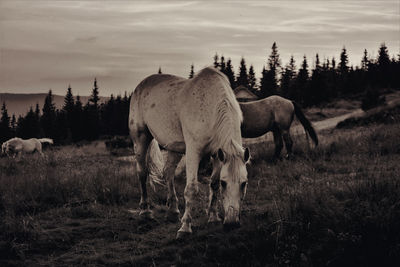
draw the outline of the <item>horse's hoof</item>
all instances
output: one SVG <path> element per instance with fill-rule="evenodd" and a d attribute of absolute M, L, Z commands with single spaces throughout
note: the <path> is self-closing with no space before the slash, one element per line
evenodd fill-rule
<path fill-rule="evenodd" d="M 208 221 L 207 226 L 207 227 L 212 229 L 212 228 L 220 226 L 222 224 L 221 221 Z"/>
<path fill-rule="evenodd" d="M 170 222 L 178 222 L 179 220 L 180 212 L 178 211 L 167 211 L 167 212 L 165 216 L 166 220 Z"/>
<path fill-rule="evenodd" d="M 209 219 L 208 220 L 208 224 L 211 225 L 216 225 L 221 223 L 222 221 L 222 220 L 219 216 L 218 214 L 214 213 L 210 213 Z"/>
<path fill-rule="evenodd" d="M 178 240 L 182 240 L 186 239 L 191 236 L 192 233 L 190 232 L 178 231 L 177 234 L 176 239 Z"/>

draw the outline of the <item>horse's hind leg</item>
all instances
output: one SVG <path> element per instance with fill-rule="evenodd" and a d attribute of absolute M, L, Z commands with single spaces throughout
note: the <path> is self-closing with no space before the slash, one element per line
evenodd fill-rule
<path fill-rule="evenodd" d="M 283 130 L 283 138 L 284 140 L 287 153 L 286 157 L 289 158 L 292 154 L 292 149 L 293 143 L 289 130 L 285 130 L 284 132 Z"/>
<path fill-rule="evenodd" d="M 43 148 L 39 147 L 36 149 L 39 154 L 43 157 L 44 157 L 44 155 L 42 151 L 42 149 Z"/>
<path fill-rule="evenodd" d="M 141 193 L 141 198 L 139 206 L 140 210 L 139 215 L 151 217 L 152 213 L 148 201 L 147 190 L 147 186 L 146 184 L 148 175 L 148 171 L 146 167 L 146 153 L 148 148 L 151 141 L 151 136 L 145 133 L 139 133 L 134 140 L 134 149 L 136 164 L 134 164 L 135 172 L 139 181 L 140 185 Z"/>
<path fill-rule="evenodd" d="M 283 147 L 283 143 L 281 131 L 278 127 L 275 127 L 273 130 L 273 134 L 275 146 L 275 152 L 274 156 L 275 158 L 279 158 L 281 153 L 281 151 Z"/>
<path fill-rule="evenodd" d="M 182 154 L 177 153 L 168 151 L 167 158 L 163 171 L 163 180 L 167 182 L 168 188 L 167 204 L 168 210 L 166 216 L 168 220 L 174 221 L 178 220 L 180 212 L 178 206 L 178 200 L 176 194 L 174 183 L 174 177 L 176 168 L 178 164 L 182 157 Z"/>

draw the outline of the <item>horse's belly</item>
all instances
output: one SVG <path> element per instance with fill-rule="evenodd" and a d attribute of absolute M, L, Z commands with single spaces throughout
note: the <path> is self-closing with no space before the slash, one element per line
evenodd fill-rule
<path fill-rule="evenodd" d="M 271 130 L 267 127 L 246 127 L 246 125 L 242 125 L 241 128 L 241 134 L 243 138 L 254 138 L 259 137 L 267 133 L 267 132 Z"/>
<path fill-rule="evenodd" d="M 162 146 L 168 149 L 168 146 L 172 150 L 178 152 L 184 152 L 184 141 L 182 132 L 179 120 L 174 109 L 173 109 L 165 103 L 158 103 L 158 107 L 154 106 L 145 113 L 144 119 L 147 126 L 152 135 L 158 142 Z"/>

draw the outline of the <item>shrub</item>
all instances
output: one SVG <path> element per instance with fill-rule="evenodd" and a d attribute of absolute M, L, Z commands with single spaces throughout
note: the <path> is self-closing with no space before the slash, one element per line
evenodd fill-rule
<path fill-rule="evenodd" d="M 386 102 L 385 100 L 385 96 L 380 96 L 379 91 L 376 89 L 368 88 L 362 100 L 361 107 L 364 111 L 368 110 L 377 106 L 382 105 Z"/>

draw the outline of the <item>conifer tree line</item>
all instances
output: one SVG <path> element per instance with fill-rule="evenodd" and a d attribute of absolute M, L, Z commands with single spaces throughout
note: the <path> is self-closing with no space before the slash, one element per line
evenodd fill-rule
<path fill-rule="evenodd" d="M 282 65 L 277 45 L 274 41 L 269 55 L 261 72 L 261 78 L 257 82 L 255 70 L 251 64 L 248 68 L 243 57 L 236 74 L 231 59 L 215 54 L 213 65 L 227 76 L 233 89 L 239 86 L 246 87 L 260 98 L 264 98 L 276 94 L 296 101 L 305 107 L 321 104 L 339 98 L 357 95 L 375 95 L 380 88 L 400 88 L 400 54 L 395 57 L 390 58 L 388 49 L 384 43 L 380 45 L 376 59 L 371 57 L 365 49 L 359 66 L 349 66 L 347 50 L 343 46 L 338 63 L 335 58 L 327 59 L 321 59 L 317 53 L 313 61 L 313 68 L 310 68 L 309 60 L 305 55 L 298 70 L 293 55 L 286 65 Z M 102 136 L 128 135 L 128 123 L 130 96 L 125 92 L 124 96 L 111 96 L 106 102 L 100 104 L 99 89 L 95 78 L 91 95 L 87 103 L 82 103 L 79 96 L 74 96 L 70 85 L 65 95 L 63 107 L 59 110 L 55 106 L 51 89 L 47 95 L 42 109 L 37 103 L 35 108 L 31 107 L 25 116 L 16 117 L 8 113 L 6 103 L 2 103 L 0 121 L 0 143 L 12 137 L 17 136 L 23 138 L 35 138 L 47 137 L 52 138 L 58 144 L 66 144 L 83 140 L 95 140 Z M 189 79 L 195 75 L 194 64 L 190 65 Z M 162 74 L 160 66 L 157 73 Z"/>
<path fill-rule="evenodd" d="M 116 97 L 113 95 L 104 103 L 100 104 L 99 91 L 96 78 L 95 78 L 91 95 L 87 103 L 83 104 L 80 99 L 79 95 L 74 97 L 71 86 L 68 87 L 62 108 L 58 110 L 53 101 L 52 91 L 50 90 L 45 98 L 44 104 L 41 109 L 37 103 L 34 109 L 31 107 L 25 116 L 19 116 L 17 120 L 15 115 L 9 116 L 7 111 L 6 102 L 2 104 L 0 124 L 0 143 L 16 136 L 26 139 L 48 137 L 54 139 L 56 144 L 65 144 L 87 140 L 93 140 L 97 139 L 101 136 L 128 135 L 128 121 L 130 98 L 125 91 L 124 96 L 118 95 Z"/>
<path fill-rule="evenodd" d="M 371 57 L 365 49 L 363 56 L 360 60 L 360 66 L 349 66 L 348 55 L 346 48 L 342 48 L 338 63 L 334 58 L 320 59 L 318 52 L 313 60 L 313 68 L 310 68 L 309 59 L 304 55 L 298 70 L 293 55 L 286 65 L 282 65 L 277 45 L 274 41 L 271 52 L 261 72 L 261 77 L 257 83 L 254 68 L 251 64 L 247 69 L 245 58 L 242 57 L 239 68 L 236 74 L 230 58 L 227 59 L 215 53 L 213 65 L 221 71 L 226 74 L 233 89 L 239 86 L 243 86 L 247 88 L 260 98 L 264 98 L 276 94 L 296 101 L 306 107 L 328 102 L 336 98 L 365 94 L 369 90 L 377 90 L 381 88 L 400 88 L 400 54 L 395 57 L 390 58 L 388 49 L 384 42 L 380 45 L 376 59 Z M 192 65 L 191 76 L 193 76 L 193 66 Z"/>

